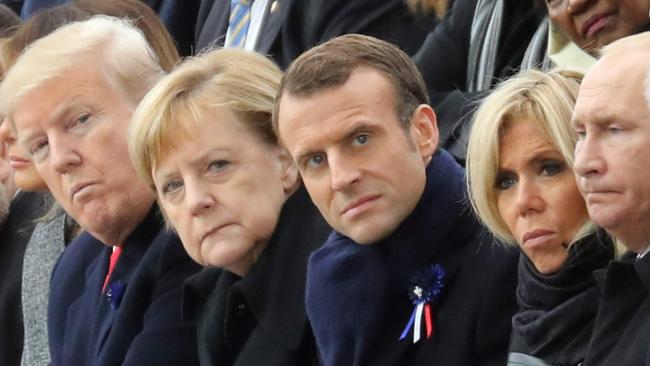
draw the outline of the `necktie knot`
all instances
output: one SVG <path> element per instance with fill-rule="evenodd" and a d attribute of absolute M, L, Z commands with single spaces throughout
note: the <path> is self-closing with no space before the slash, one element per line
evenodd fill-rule
<path fill-rule="evenodd" d="M 253 0 L 231 0 L 231 9 L 233 9 L 237 6 L 245 7 L 249 7 L 252 4 Z"/>
<path fill-rule="evenodd" d="M 231 0 L 231 11 L 229 21 L 229 42 L 228 46 L 233 47 L 244 47 L 249 26 L 251 13 L 251 5 L 253 0 Z"/>

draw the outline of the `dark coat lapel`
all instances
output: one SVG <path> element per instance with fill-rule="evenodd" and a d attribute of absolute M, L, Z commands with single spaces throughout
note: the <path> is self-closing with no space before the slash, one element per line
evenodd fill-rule
<path fill-rule="evenodd" d="M 207 47 L 223 46 L 227 32 L 229 22 L 230 6 L 230 0 L 215 0 L 203 26 L 198 33 L 196 44 L 197 52 Z"/>
<path fill-rule="evenodd" d="M 289 6 L 290 0 L 269 0 L 262 26 L 255 49 L 259 53 L 265 54 L 269 52 L 274 44 L 277 40 L 280 33 L 280 29 L 283 22 L 286 17 L 287 11 L 284 9 Z"/>
<path fill-rule="evenodd" d="M 160 218 L 157 213 L 157 209 L 155 205 L 145 219 L 129 237 L 125 242 L 123 246 L 123 251 L 116 265 L 107 285 L 106 290 L 101 294 L 97 308 L 97 313 L 94 318 L 103 320 L 96 324 L 96 331 L 100 336 L 95 333 L 91 339 L 99 339 L 98 347 L 95 351 L 96 356 L 100 354 L 116 319 L 119 308 L 113 309 L 110 304 L 107 294 L 112 284 L 119 282 L 126 285 L 124 296 L 129 289 L 128 285 L 131 278 L 139 263 L 161 227 Z M 104 253 L 100 258 L 104 261 L 104 265 L 95 268 L 104 268 L 103 272 L 96 272 L 94 280 L 99 281 L 98 294 L 101 290 L 101 287 L 108 271 L 108 265 L 112 248 L 107 247 Z"/>

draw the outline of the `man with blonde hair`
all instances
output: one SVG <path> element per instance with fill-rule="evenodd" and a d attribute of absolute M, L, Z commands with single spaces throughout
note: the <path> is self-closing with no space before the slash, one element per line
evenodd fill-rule
<path fill-rule="evenodd" d="M 573 125 L 579 137 L 575 152 L 574 169 L 577 175 L 578 186 L 585 199 L 591 219 L 624 244 L 628 251 L 620 260 L 612 261 L 606 269 L 595 273 L 602 290 L 602 294 L 585 365 L 641 365 L 647 362 L 650 345 L 650 256 L 646 254 L 650 249 L 650 173 L 648 166 L 650 155 L 650 74 L 650 33 L 643 33 L 617 41 L 606 47 L 602 57 L 587 74 L 582 82 L 573 117 Z"/>
<path fill-rule="evenodd" d="M 185 279 L 199 269 L 186 254 L 176 236 L 165 231 L 151 189 L 138 176 L 129 160 L 126 135 L 132 112 L 144 95 L 164 74 L 141 32 L 125 21 L 101 16 L 67 25 L 33 43 L 11 69 L 0 87 L 0 110 L 16 128 L 17 141 L 28 150 L 38 172 L 59 204 L 86 230 L 66 248 L 52 273 L 48 315 L 48 330 L 52 365 L 185 365 L 198 364 L 194 324 L 181 319 L 181 287 Z"/>

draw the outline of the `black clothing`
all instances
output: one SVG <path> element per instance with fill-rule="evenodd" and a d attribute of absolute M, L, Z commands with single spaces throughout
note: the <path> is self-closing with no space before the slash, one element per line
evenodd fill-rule
<path fill-rule="evenodd" d="M 323 247 L 310 256 L 307 281 L 307 309 L 324 365 L 434 365 L 475 366 L 480 365 L 501 366 L 505 365 L 512 318 L 516 308 L 515 292 L 518 249 L 494 245 L 467 205 L 463 171 L 447 152 L 440 150 L 428 165 L 426 186 L 417 206 L 392 234 L 378 242 L 362 246 L 338 232 L 334 232 Z M 415 306 L 409 298 L 411 280 L 414 275 L 433 264 L 439 264 L 444 272 L 442 293 L 434 304 L 433 322 L 435 330 L 430 340 L 424 337 L 414 345 L 410 336 L 403 340 L 398 340 Z"/>
<path fill-rule="evenodd" d="M 21 290 L 23 259 L 26 247 L 37 220 L 44 212 L 46 208 L 45 196 L 41 193 L 20 191 L 11 202 L 8 215 L 0 229 L 0 365 L 12 366 L 20 364 L 23 346 L 24 333 L 22 316 L 21 297 Z"/>
<path fill-rule="evenodd" d="M 184 312 L 186 319 L 198 318 L 198 340 L 201 365 L 251 365 L 306 366 L 317 363 L 316 349 L 311 329 L 307 321 L 304 302 L 304 294 L 307 259 L 309 254 L 323 243 L 331 229 L 327 225 L 311 202 L 304 188 L 300 188 L 285 202 L 275 231 L 267 246 L 246 276 L 242 278 L 228 271 L 208 267 L 187 281 L 184 293 Z"/>
<path fill-rule="evenodd" d="M 472 41 L 471 31 L 478 0 L 455 0 L 452 7 L 439 25 L 428 35 L 414 59 L 423 76 L 429 90 L 432 104 L 438 116 L 441 147 L 445 148 L 460 162 L 464 162 L 471 119 L 480 99 L 487 94 L 484 90 L 469 91 L 468 69 L 470 45 Z M 526 48 L 545 15 L 545 11 L 529 0 L 505 0 L 499 37 L 499 45 L 495 61 L 495 70 L 492 88 L 500 81 L 513 75 L 518 71 Z"/>
<path fill-rule="evenodd" d="M 67 246 L 55 267 L 52 275 L 48 308 L 48 332 L 52 366 L 82 365 L 86 366 L 139 365 L 198 365 L 195 323 L 181 320 L 181 292 L 183 282 L 201 268 L 189 258 L 177 236 L 164 228 L 161 216 L 155 205 L 149 213 L 122 244 L 123 250 L 103 292 L 102 288 L 107 274 L 112 249 L 85 232 Z"/>
<path fill-rule="evenodd" d="M 619 260 L 610 262 L 607 268 L 595 272 L 596 279 L 602 291 L 597 314 L 584 366 L 609 365 L 647 365 L 650 361 L 649 355 L 650 343 L 650 299 L 648 295 L 650 288 L 650 254 L 638 259 L 636 253 L 628 253 Z"/>
<path fill-rule="evenodd" d="M 568 259 L 556 273 L 545 275 L 540 274 L 526 255 L 521 255 L 519 266 L 519 283 L 517 289 L 517 297 L 520 309 L 513 319 L 513 330 L 510 347 L 510 351 L 534 356 L 552 365 L 564 366 L 577 365 L 584 360 L 597 311 L 600 289 L 593 276 L 593 271 L 605 268 L 610 260 L 614 259 L 614 243 L 603 231 L 597 231 L 570 246 Z"/>
<path fill-rule="evenodd" d="M 427 33 L 434 28 L 436 21 L 433 16 L 419 18 L 410 13 L 403 0 L 279 0 L 271 13 L 264 19 L 255 50 L 261 53 L 268 54 L 284 69 L 304 51 L 337 36 L 349 33 L 357 33 L 369 35 L 395 43 L 402 49 L 411 54 L 418 50 Z M 213 1 L 203 0 L 199 12 L 196 31 L 197 51 L 214 43 L 222 46 L 227 32 L 230 9 L 230 0 L 217 0 Z"/>

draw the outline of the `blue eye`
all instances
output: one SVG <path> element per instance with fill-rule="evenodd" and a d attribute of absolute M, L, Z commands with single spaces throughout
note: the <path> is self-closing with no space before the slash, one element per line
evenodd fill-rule
<path fill-rule="evenodd" d="M 79 127 L 84 125 L 88 123 L 91 116 L 91 114 L 89 113 L 84 113 L 76 118 L 72 121 L 71 128 Z"/>
<path fill-rule="evenodd" d="M 517 182 L 515 178 L 510 175 L 504 175 L 506 174 L 502 175 L 501 175 L 497 178 L 495 186 L 497 190 L 506 190 L 514 186 Z"/>
<path fill-rule="evenodd" d="M 207 171 L 218 172 L 224 170 L 230 163 L 229 161 L 225 160 L 216 160 L 211 162 L 210 162 L 207 167 Z"/>
<path fill-rule="evenodd" d="M 182 181 L 177 180 L 173 180 L 168 182 L 163 185 L 162 189 L 162 193 L 165 194 L 169 194 L 179 190 L 183 185 Z"/>
<path fill-rule="evenodd" d="M 586 132 L 584 128 L 579 127 L 575 127 L 577 128 L 574 128 L 574 132 L 579 140 L 584 140 L 586 136 Z"/>
<path fill-rule="evenodd" d="M 82 124 L 88 121 L 89 117 L 90 119 L 90 114 L 88 113 L 81 115 L 77 120 L 78 123 Z"/>
<path fill-rule="evenodd" d="M 553 176 L 562 173 L 564 170 L 565 165 L 563 162 L 557 161 L 546 161 L 548 162 L 543 162 L 541 169 L 541 174 L 547 176 Z"/>
<path fill-rule="evenodd" d="M 48 141 L 44 139 L 33 144 L 29 151 L 32 156 L 36 158 L 43 155 L 48 145 Z"/>
<path fill-rule="evenodd" d="M 316 168 L 320 166 L 325 163 L 326 159 L 325 155 L 323 154 L 315 154 L 313 155 L 307 159 L 305 164 L 307 168 L 312 168 L 310 169 Z"/>
<path fill-rule="evenodd" d="M 609 126 L 608 128 L 608 132 L 612 134 L 616 134 L 622 132 L 622 129 L 618 127 L 614 126 Z"/>
<path fill-rule="evenodd" d="M 352 142 L 354 146 L 359 146 L 367 144 L 370 136 L 368 134 L 362 133 L 364 134 L 360 134 L 354 137 Z"/>

